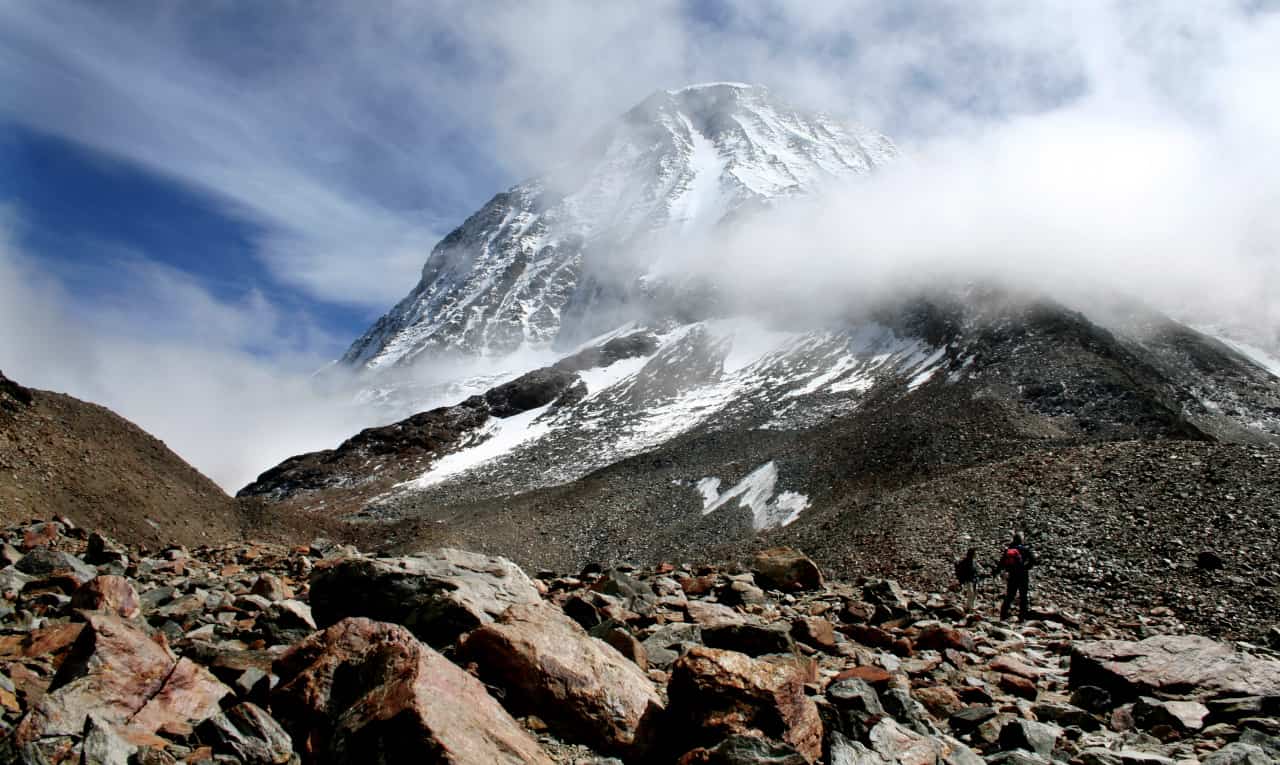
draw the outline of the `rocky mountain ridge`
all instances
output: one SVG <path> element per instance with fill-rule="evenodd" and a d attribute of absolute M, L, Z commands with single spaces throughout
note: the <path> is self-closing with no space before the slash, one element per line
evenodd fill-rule
<path fill-rule="evenodd" d="M 662 275 L 672 269 L 655 253 L 643 252 L 646 243 L 665 234 L 691 238 L 743 213 L 795 195 L 813 193 L 839 179 L 870 172 L 897 154 L 889 139 L 827 115 L 800 111 L 778 100 L 762 87 L 730 83 L 715 83 L 656 93 L 610 125 L 561 170 L 515 186 L 498 195 L 443 239 L 427 258 L 419 284 L 348 349 L 341 363 L 370 370 L 409 365 L 432 356 L 467 355 L 502 356 L 524 347 L 541 348 L 581 341 L 641 316 L 668 312 L 664 302 L 685 285 L 667 284 Z"/>

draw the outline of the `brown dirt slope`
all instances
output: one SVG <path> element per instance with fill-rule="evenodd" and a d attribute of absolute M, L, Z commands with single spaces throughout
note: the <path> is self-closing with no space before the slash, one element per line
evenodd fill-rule
<path fill-rule="evenodd" d="M 244 536 L 247 514 L 215 484 L 172 452 L 164 443 L 108 409 L 61 394 L 22 387 L 0 374 L 0 523 L 7 524 L 62 515 L 83 526 L 101 529 L 110 535 L 139 544 L 179 543 L 188 545 L 226 541 Z"/>

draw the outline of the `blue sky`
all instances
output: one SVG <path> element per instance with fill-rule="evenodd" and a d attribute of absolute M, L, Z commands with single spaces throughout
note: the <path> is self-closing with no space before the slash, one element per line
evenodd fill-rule
<path fill-rule="evenodd" d="M 592 132 L 657 89 L 716 79 L 763 83 L 789 102 L 850 116 L 889 135 L 912 157 L 988 156 L 999 166 L 999 145 L 1019 145 L 1019 156 L 1048 156 L 1064 144 L 1095 158 L 1090 135 L 1112 136 L 1136 125 L 1204 147 L 1267 190 L 1271 171 L 1248 148 L 1275 143 L 1280 109 L 1269 95 L 1280 75 L 1277 3 L 1216 0 L 1143 3 L 1065 0 L 1024 3 L 1001 0 L 704 0 L 598 3 L 576 0 L 489 4 L 472 0 L 182 3 L 0 0 L 0 321 L 0 368 L 17 380 L 107 403 L 157 434 L 230 487 L 282 456 L 328 444 L 368 421 L 314 393 L 307 379 L 412 287 L 432 245 L 491 195 L 571 154 Z M 245 449 L 245 441 L 271 442 L 271 449 Z"/>
<path fill-rule="evenodd" d="M 220 299 L 255 290 L 333 335 L 320 351 L 335 352 L 408 289 L 434 241 L 500 189 L 555 161 L 602 124 L 654 90 L 706 79 L 760 80 L 796 98 L 872 121 L 900 140 L 927 134 L 964 113 L 979 119 L 1053 103 L 1079 88 L 1075 71 L 1057 72 L 1053 57 L 1038 47 L 1020 48 L 965 19 L 966 3 L 868 3 L 837 7 L 717 1 L 600 7 L 553 1 L 515 10 L 464 3 L 384 4 L 329 3 L 319 15 L 312 4 L 12 3 L 5 6 L 3 123 L 1 200 L 19 222 L 11 239 L 87 300 L 114 289 L 111 264 L 117 257 L 152 259 L 189 275 Z M 842 80 L 848 71 L 875 71 L 883 48 L 901 61 L 874 84 L 848 88 Z M 930 51 L 915 61 L 912 46 Z"/>

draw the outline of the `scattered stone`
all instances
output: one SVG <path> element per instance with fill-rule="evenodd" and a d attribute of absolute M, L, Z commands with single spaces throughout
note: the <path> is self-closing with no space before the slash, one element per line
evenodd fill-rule
<path fill-rule="evenodd" d="M 278 601 L 292 599 L 294 595 L 291 589 L 280 576 L 269 573 L 262 573 L 255 581 L 250 590 L 250 594 L 263 597 L 269 601 Z"/>
<path fill-rule="evenodd" d="M 1273 765 L 1278 761 L 1271 756 L 1261 747 L 1239 741 L 1235 741 L 1210 754 L 1202 760 L 1203 765 Z"/>
<path fill-rule="evenodd" d="M 912 694 L 919 700 L 934 718 L 946 719 L 967 707 L 954 690 L 946 686 L 931 686 L 916 689 Z"/>
<path fill-rule="evenodd" d="M 78 584 L 83 584 L 97 576 L 97 571 L 69 553 L 41 547 L 26 554 L 13 566 L 17 571 L 38 578 L 60 575 L 69 576 Z"/>
<path fill-rule="evenodd" d="M 23 535 L 21 548 L 24 553 L 40 548 L 46 547 L 55 542 L 67 530 L 61 523 L 55 521 L 35 524 L 27 528 Z"/>
<path fill-rule="evenodd" d="M 625 629 L 618 627 L 611 627 L 601 636 L 602 640 L 634 663 L 643 672 L 648 671 L 648 659 L 647 652 L 643 644 Z"/>
<path fill-rule="evenodd" d="M 1210 571 L 1215 571 L 1224 568 L 1225 562 L 1219 554 L 1212 550 L 1201 550 L 1197 555 L 1196 562 L 1197 567 L 1203 570 Z"/>
<path fill-rule="evenodd" d="M 121 545 L 96 532 L 92 532 L 89 536 L 84 557 L 85 562 L 94 565 L 101 565 L 128 558 L 126 549 Z"/>
<path fill-rule="evenodd" d="M 791 634 L 793 639 L 801 643 L 823 651 L 834 653 L 838 645 L 836 640 L 834 627 L 829 619 L 814 616 L 812 617 L 804 617 L 793 622 L 791 628 Z"/>
<path fill-rule="evenodd" d="M 293 752 L 293 743 L 288 734 L 269 714 L 253 703 L 243 702 L 205 721 L 198 730 L 202 741 L 212 744 L 219 750 L 226 750 L 240 759 L 247 765 L 280 765 L 299 762 L 299 756 Z"/>
<path fill-rule="evenodd" d="M 1092 747 L 1082 750 L 1077 757 L 1083 765 L 1175 765 L 1175 761 L 1171 758 L 1156 753 L 1133 749 L 1122 748 L 1113 750 L 1099 747 Z"/>
<path fill-rule="evenodd" d="M 1001 728 L 999 742 L 1001 749 L 1021 749 L 1031 751 L 1043 757 L 1049 757 L 1055 748 L 1062 731 L 1058 726 L 1029 720 L 1019 719 L 1009 722 Z"/>
<path fill-rule="evenodd" d="M 1071 703 L 1090 712 L 1101 715 L 1111 709 L 1114 705 L 1110 692 L 1097 686 L 1084 685 L 1074 688 L 1070 698 Z"/>
<path fill-rule="evenodd" d="M 137 751 L 137 747 L 131 744 L 118 734 L 112 726 L 91 712 L 86 717 L 81 744 L 81 765 L 129 765 L 130 757 Z"/>
<path fill-rule="evenodd" d="M 875 608 L 875 615 L 871 618 L 876 621 L 882 622 L 892 618 L 905 615 L 909 609 L 909 601 L 897 582 L 893 580 L 876 580 L 865 585 L 863 589 L 863 599 Z"/>
<path fill-rule="evenodd" d="M 757 583 L 766 588 L 790 592 L 805 590 L 822 590 L 825 585 L 821 571 L 815 563 L 799 551 L 784 546 L 760 551 L 754 556 L 753 569 Z"/>
<path fill-rule="evenodd" d="M 976 648 L 972 636 L 963 631 L 947 627 L 938 623 L 924 628 L 914 641 L 916 648 L 927 650 L 936 650 L 941 651 L 949 649 L 969 653 L 975 652 Z"/>
<path fill-rule="evenodd" d="M 1161 700 L 1145 696 L 1139 698 L 1133 707 L 1132 713 L 1135 724 L 1144 730 L 1152 730 L 1160 726 L 1166 726 L 1181 734 L 1201 730 L 1210 711 L 1205 705 L 1192 701 Z"/>
<path fill-rule="evenodd" d="M 1049 722 L 1066 727 L 1077 727 L 1084 731 L 1096 731 L 1102 727 L 1102 723 L 1090 713 L 1074 705 L 1051 702 L 1040 702 L 1032 706 L 1032 711 L 1038 721 Z"/>
<path fill-rule="evenodd" d="M 272 643 L 292 643 L 307 637 L 317 629 L 317 624 L 313 617 L 311 608 L 306 604 L 296 600 L 281 600 L 270 605 L 257 621 L 258 626 Z"/>
<path fill-rule="evenodd" d="M 809 761 L 790 745 L 751 735 L 734 735 L 728 737 L 712 748 L 701 748 L 690 751 L 680 758 L 679 765 L 805 765 Z"/>
<path fill-rule="evenodd" d="M 1040 693 L 1035 682 L 1024 677 L 1010 674 L 1001 674 L 998 683 L 999 688 L 1015 696 L 1034 702 Z"/>

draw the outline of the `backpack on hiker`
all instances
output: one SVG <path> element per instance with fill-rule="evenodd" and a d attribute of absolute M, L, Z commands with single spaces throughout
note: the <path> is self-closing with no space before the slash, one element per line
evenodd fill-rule
<path fill-rule="evenodd" d="M 1021 544 L 1008 545 L 997 566 L 997 570 L 1011 574 L 1020 574 L 1025 573 L 1036 564 L 1036 557 L 1030 546 Z"/>
<path fill-rule="evenodd" d="M 1014 572 L 1023 569 L 1023 557 L 1022 552 L 1017 546 L 1009 546 L 1006 549 L 999 562 L 998 567 L 1001 571 Z"/>

